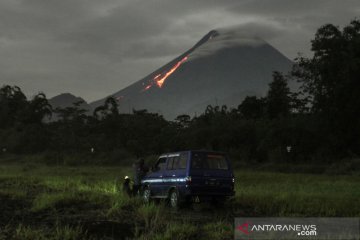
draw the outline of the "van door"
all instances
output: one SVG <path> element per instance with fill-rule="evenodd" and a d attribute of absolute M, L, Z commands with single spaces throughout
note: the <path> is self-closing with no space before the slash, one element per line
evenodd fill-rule
<path fill-rule="evenodd" d="M 186 176 L 186 171 L 188 156 L 188 152 L 184 152 L 177 154 L 173 154 L 168 157 L 168 160 L 167 169 L 164 175 L 164 193 L 163 191 L 164 196 L 167 196 L 170 188 L 175 187 L 180 191 L 182 190 L 180 188 L 185 186 L 185 184 L 184 180 Z"/>
<path fill-rule="evenodd" d="M 175 179 L 176 181 L 176 176 L 175 163 L 179 157 L 180 156 L 172 156 L 167 158 L 167 165 L 166 170 L 164 173 L 163 180 L 164 184 L 163 185 L 162 194 L 163 196 L 167 196 L 169 189 L 176 184 Z"/>
<path fill-rule="evenodd" d="M 152 173 L 148 175 L 148 180 L 151 190 L 151 192 L 152 196 L 157 197 L 162 196 L 163 189 L 164 185 L 163 179 L 164 175 L 164 171 L 166 171 L 167 162 L 167 158 L 165 157 L 160 157 L 157 162 L 152 169 Z"/>

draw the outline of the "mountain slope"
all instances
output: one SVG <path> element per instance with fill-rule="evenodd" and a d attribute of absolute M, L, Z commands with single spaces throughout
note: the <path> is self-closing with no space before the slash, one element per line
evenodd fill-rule
<path fill-rule="evenodd" d="M 77 97 L 69 93 L 63 93 L 49 99 L 49 104 L 54 108 L 52 109 L 59 108 L 73 107 L 73 103 L 79 102 L 83 102 L 80 106 L 80 108 L 85 109 L 90 109 L 90 107 L 81 97 Z"/>
<path fill-rule="evenodd" d="M 235 30 L 222 29 L 211 31 L 206 35 L 192 48 L 172 61 L 135 83 L 111 95 L 118 99 L 121 111 L 128 112 L 132 109 L 147 109 L 151 112 L 158 112 L 170 120 L 181 114 L 187 114 L 192 115 L 203 112 L 208 104 L 217 105 L 225 104 L 230 107 L 234 107 L 240 104 L 244 97 L 248 95 L 264 95 L 272 78 L 272 71 L 286 72 L 291 69 L 292 62 L 270 45 L 261 39 L 246 36 Z M 94 108 L 103 103 L 104 99 L 89 104 Z"/>

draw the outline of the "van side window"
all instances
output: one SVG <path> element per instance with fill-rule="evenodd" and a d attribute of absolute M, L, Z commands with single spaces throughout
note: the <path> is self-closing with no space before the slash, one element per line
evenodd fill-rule
<path fill-rule="evenodd" d="M 209 170 L 210 169 L 220 169 L 227 170 L 228 168 L 227 162 L 225 157 L 221 155 L 207 155 L 207 161 Z"/>
<path fill-rule="evenodd" d="M 186 168 L 186 158 L 185 161 L 185 167 L 182 166 L 183 163 L 184 165 L 184 161 L 181 161 L 181 160 L 180 156 L 176 156 L 174 157 L 168 158 L 168 162 L 167 167 L 168 170 L 173 170 Z"/>
<path fill-rule="evenodd" d="M 193 169 L 199 169 L 203 168 L 203 160 L 201 155 L 197 153 L 194 153 L 192 157 L 192 159 L 191 164 Z"/>
<path fill-rule="evenodd" d="M 228 170 L 229 168 L 227 161 L 225 156 L 221 154 L 214 154 L 198 153 L 194 153 L 192 156 L 192 163 L 191 165 L 192 169 L 211 169 L 224 170 Z"/>
<path fill-rule="evenodd" d="M 173 157 L 169 158 L 168 157 L 167 170 L 171 170 L 174 169 L 175 165 L 174 167 L 175 158 Z"/>
<path fill-rule="evenodd" d="M 179 157 L 175 157 L 177 158 L 176 161 L 176 169 L 186 169 L 187 163 L 187 155 L 186 153 L 182 153 Z"/>
<path fill-rule="evenodd" d="M 166 168 L 166 158 L 160 158 L 156 164 L 155 168 L 157 170 L 155 171 L 165 170 Z"/>

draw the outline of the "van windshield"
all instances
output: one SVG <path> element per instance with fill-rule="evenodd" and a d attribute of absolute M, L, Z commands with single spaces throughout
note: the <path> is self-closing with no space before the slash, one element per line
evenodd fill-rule
<path fill-rule="evenodd" d="M 192 154 L 192 156 L 191 165 L 192 169 L 215 169 L 228 170 L 228 166 L 227 161 L 225 155 L 213 153 L 196 153 L 196 152 Z"/>

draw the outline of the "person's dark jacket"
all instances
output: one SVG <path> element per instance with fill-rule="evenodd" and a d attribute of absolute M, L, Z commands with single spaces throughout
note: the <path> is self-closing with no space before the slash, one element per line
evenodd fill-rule
<path fill-rule="evenodd" d="M 134 164 L 134 185 L 141 185 L 141 181 L 144 176 L 145 176 L 148 171 L 148 168 L 143 165 L 145 164 L 141 164 L 138 163 Z"/>

